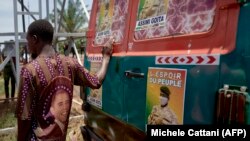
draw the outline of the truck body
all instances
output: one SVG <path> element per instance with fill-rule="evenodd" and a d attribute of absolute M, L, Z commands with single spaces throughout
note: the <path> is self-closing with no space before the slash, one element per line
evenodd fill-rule
<path fill-rule="evenodd" d="M 87 88 L 83 90 L 86 95 L 85 102 L 90 104 L 90 110 L 86 110 L 87 120 L 86 126 L 83 129 L 84 138 L 87 140 L 91 139 L 98 140 L 134 140 L 134 141 L 146 139 L 146 128 L 149 121 L 149 115 L 155 105 L 159 104 L 160 90 L 160 86 L 167 86 L 171 92 L 168 106 L 174 111 L 177 118 L 177 123 L 181 125 L 189 124 L 194 125 L 229 124 L 250 124 L 250 117 L 248 97 L 248 89 L 250 85 L 250 22 L 249 18 L 250 8 L 249 1 L 225 0 L 205 0 L 201 1 L 187 0 L 94 0 L 93 2 L 89 27 L 87 34 L 87 45 L 85 56 L 84 66 L 92 72 L 98 71 L 101 65 L 102 58 L 101 49 L 112 35 L 115 39 L 114 50 L 104 82 L 101 88 L 97 90 Z M 230 106 L 221 107 L 221 97 L 219 97 L 220 91 L 225 97 L 228 91 L 243 96 L 243 100 L 235 103 L 225 103 Z M 242 115 L 243 118 L 233 117 L 221 113 L 221 108 L 228 109 L 228 113 Z M 236 110 L 240 109 L 237 104 L 243 101 L 243 110 Z M 237 107 L 232 109 L 228 108 L 233 105 Z"/>

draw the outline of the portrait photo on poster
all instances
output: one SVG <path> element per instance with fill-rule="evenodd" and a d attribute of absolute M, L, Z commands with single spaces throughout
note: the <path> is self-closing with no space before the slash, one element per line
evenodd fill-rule
<path fill-rule="evenodd" d="M 182 69 L 164 68 L 157 68 L 149 67 L 148 70 L 147 81 L 146 104 L 146 124 L 151 125 L 178 125 L 183 124 L 184 106 L 185 93 L 186 77 L 186 70 Z"/>

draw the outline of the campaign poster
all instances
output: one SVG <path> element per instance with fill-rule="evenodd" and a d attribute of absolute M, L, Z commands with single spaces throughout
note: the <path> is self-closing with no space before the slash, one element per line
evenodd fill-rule
<path fill-rule="evenodd" d="M 90 89 L 90 93 L 87 98 L 87 99 L 90 104 L 95 106 L 101 109 L 102 109 L 102 86 L 98 89 Z M 97 61 L 93 61 L 95 62 L 91 62 L 90 73 L 94 73 L 93 74 L 97 72 L 99 69 L 100 71 L 101 66 L 101 62 Z"/>
<path fill-rule="evenodd" d="M 161 68 L 149 67 L 148 70 L 147 81 L 146 104 L 146 124 L 153 125 L 183 125 L 184 109 L 185 90 L 186 82 L 186 69 Z"/>
<path fill-rule="evenodd" d="M 99 10 L 98 14 L 99 14 L 97 17 L 97 24 L 98 22 L 97 28 L 96 39 L 101 39 L 111 35 L 111 30 L 112 20 L 114 9 L 114 1 L 116 0 L 100 0 L 99 3 L 98 8 L 99 6 Z"/>
<path fill-rule="evenodd" d="M 170 0 L 140 0 L 138 11 L 136 26 L 135 30 L 137 31 L 139 30 L 143 30 L 155 27 L 164 26 L 166 22 L 166 18 L 168 6 L 168 1 Z"/>

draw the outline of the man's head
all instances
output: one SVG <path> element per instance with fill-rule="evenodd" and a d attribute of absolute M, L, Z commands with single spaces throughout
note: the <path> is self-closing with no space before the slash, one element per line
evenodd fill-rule
<path fill-rule="evenodd" d="M 163 107 L 167 105 L 169 100 L 169 95 L 171 94 L 169 88 L 166 86 L 161 86 L 160 89 L 160 98 L 161 106 Z"/>
<path fill-rule="evenodd" d="M 42 45 L 47 44 L 52 44 L 53 37 L 54 31 L 53 27 L 50 22 L 46 21 L 48 20 L 39 19 L 41 20 L 37 20 L 31 23 L 28 28 L 27 37 L 26 37 L 28 42 L 29 50 L 32 53 L 37 53 L 37 50 L 41 50 L 42 49 L 38 49 L 39 45 L 38 44 Z"/>
<path fill-rule="evenodd" d="M 69 95 L 65 90 L 61 89 L 59 90 L 53 95 L 51 103 L 51 107 L 50 110 L 52 114 L 53 114 L 55 118 L 61 122 L 66 122 L 70 109 L 70 99 Z"/>

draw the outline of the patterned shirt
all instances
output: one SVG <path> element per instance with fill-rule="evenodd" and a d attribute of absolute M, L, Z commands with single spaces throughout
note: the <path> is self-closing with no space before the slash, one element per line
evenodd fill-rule
<path fill-rule="evenodd" d="M 18 97 L 18 101 L 16 111 L 16 117 L 20 120 L 27 120 L 31 122 L 32 128 L 31 132 L 29 136 L 30 140 L 37 140 L 37 136 L 34 131 L 39 126 L 37 122 L 37 112 L 43 112 L 38 110 L 38 105 L 39 101 L 44 100 L 42 93 L 50 81 L 56 76 L 63 76 L 70 80 L 69 83 L 71 84 L 65 84 L 65 86 L 61 86 L 72 96 L 73 94 L 73 90 L 66 88 L 68 86 L 74 84 L 74 85 L 87 86 L 91 88 L 99 88 L 101 85 L 96 75 L 92 74 L 77 62 L 75 59 L 57 54 L 53 57 L 37 57 L 36 59 L 22 67 L 21 71 Z M 62 141 L 66 139 L 66 134 L 63 138 L 57 140 Z M 72 97 L 70 97 L 70 108 L 72 101 Z M 67 129 L 68 121 L 64 128 Z M 69 117 L 69 110 L 68 113 L 67 117 Z M 26 127 L 29 128 L 31 127 Z"/>

